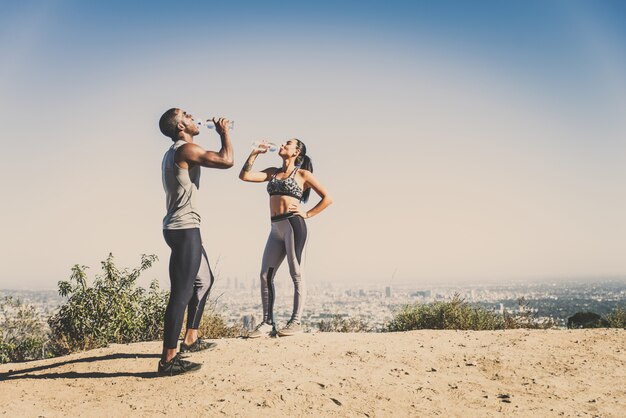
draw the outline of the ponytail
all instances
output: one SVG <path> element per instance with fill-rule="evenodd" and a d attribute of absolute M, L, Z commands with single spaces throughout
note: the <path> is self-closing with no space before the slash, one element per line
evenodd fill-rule
<path fill-rule="evenodd" d="M 296 159 L 295 164 L 301 168 L 306 170 L 312 173 L 313 171 L 313 167 L 311 158 L 306 154 L 306 147 L 304 143 L 298 139 L 296 139 L 297 143 L 297 149 L 299 149 L 300 153 Z M 310 193 L 311 188 L 307 188 L 303 193 L 301 200 L 301 202 L 306 203 L 308 200 Z"/>

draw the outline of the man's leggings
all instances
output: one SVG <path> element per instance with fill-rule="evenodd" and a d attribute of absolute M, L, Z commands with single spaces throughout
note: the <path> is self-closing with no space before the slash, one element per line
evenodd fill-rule
<path fill-rule="evenodd" d="M 163 230 L 165 241 L 171 249 L 169 268 L 171 290 L 164 321 L 164 349 L 176 349 L 183 322 L 185 310 L 187 307 L 187 329 L 197 329 L 202 316 L 206 300 L 213 284 L 214 278 L 209 265 L 207 256 L 202 244 L 199 227 L 190 229 Z"/>
<path fill-rule="evenodd" d="M 302 263 L 302 257 L 307 239 L 307 228 L 304 219 L 300 216 L 289 213 L 272 217 L 271 230 L 264 251 L 260 276 L 261 282 L 261 293 L 263 308 L 263 321 L 270 324 L 274 324 L 273 311 L 275 296 L 274 278 L 276 271 L 286 256 L 288 262 L 290 274 L 294 285 L 294 295 L 293 310 L 291 320 L 300 321 L 301 316 L 306 296 L 306 286 L 303 278 Z"/>

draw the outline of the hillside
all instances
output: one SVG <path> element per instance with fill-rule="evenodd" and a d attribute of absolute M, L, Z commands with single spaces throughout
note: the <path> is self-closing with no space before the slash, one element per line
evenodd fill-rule
<path fill-rule="evenodd" d="M 623 416 L 626 406 L 626 330 L 595 330 L 425 331 L 356 334 L 316 333 L 277 339 L 249 340 L 239 339 L 219 340 L 217 349 L 193 355 L 193 359 L 205 364 L 200 371 L 179 377 L 157 378 L 155 373 L 160 342 L 117 345 L 58 358 L 25 363 L 0 365 L 0 409 L 5 416 L 148 416 L 161 415 L 196 416 L 206 415 L 251 416 L 269 415 L 278 416 L 503 416 Z"/>

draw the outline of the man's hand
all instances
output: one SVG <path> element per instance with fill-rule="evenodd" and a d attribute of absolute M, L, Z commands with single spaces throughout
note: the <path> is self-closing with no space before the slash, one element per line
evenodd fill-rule
<path fill-rule="evenodd" d="M 230 122 L 228 119 L 224 118 L 213 118 L 212 120 L 215 125 L 216 130 L 219 135 L 222 136 L 226 134 L 228 130 Z"/>

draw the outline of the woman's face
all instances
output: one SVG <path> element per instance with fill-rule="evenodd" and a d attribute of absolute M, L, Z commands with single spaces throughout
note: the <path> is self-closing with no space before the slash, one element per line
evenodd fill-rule
<path fill-rule="evenodd" d="M 281 157 L 288 158 L 296 155 L 300 152 L 297 148 L 297 141 L 293 139 L 290 139 L 285 143 L 281 145 L 279 150 L 279 154 Z"/>

